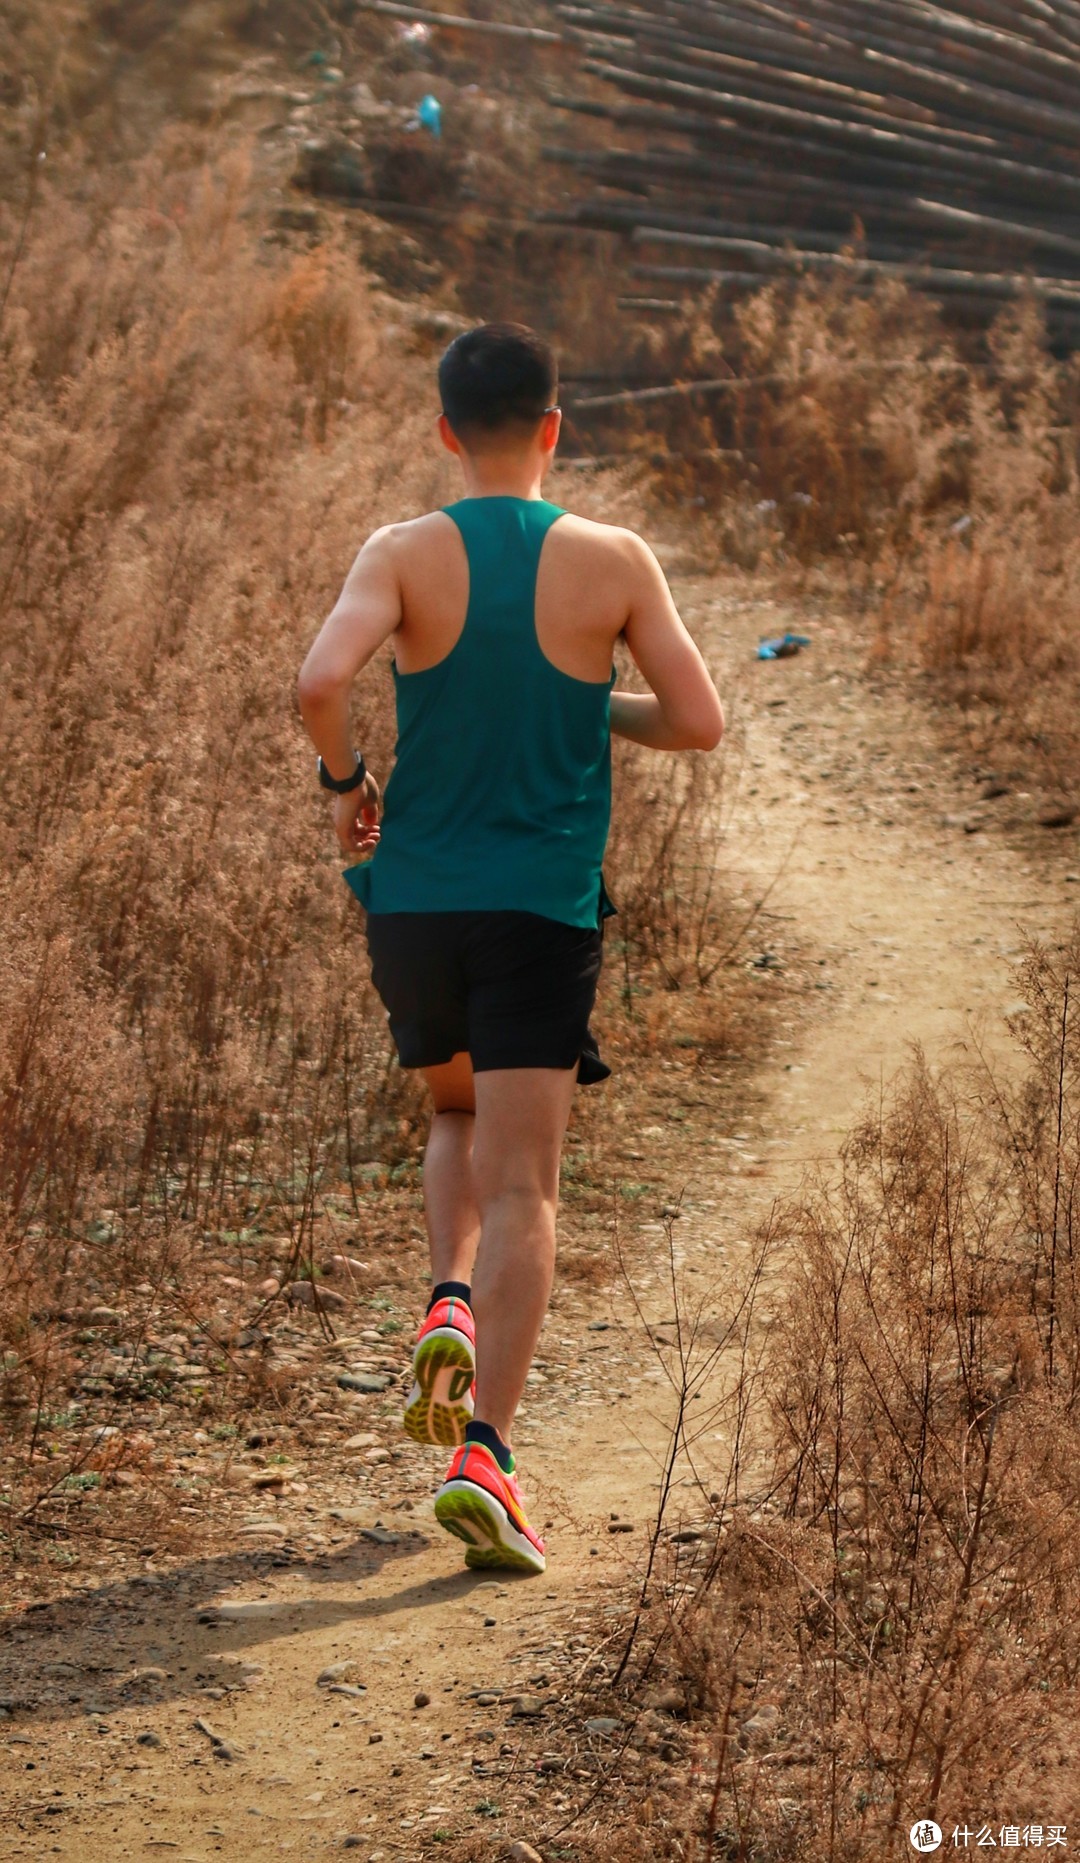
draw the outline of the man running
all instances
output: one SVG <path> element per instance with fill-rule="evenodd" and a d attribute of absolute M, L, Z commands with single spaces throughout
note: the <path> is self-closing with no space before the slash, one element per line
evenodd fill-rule
<path fill-rule="evenodd" d="M 553 1273 L 560 1153 L 575 1086 L 607 1077 L 588 1026 L 601 963 L 601 919 L 610 911 L 600 874 L 610 815 L 610 734 L 659 750 L 713 749 L 724 730 L 720 699 L 649 547 L 632 532 L 567 514 L 541 496 L 560 430 L 555 357 L 540 337 L 519 324 L 488 324 L 457 337 L 439 363 L 442 441 L 460 463 L 465 496 L 444 510 L 378 529 L 363 547 L 300 673 L 299 698 L 343 849 L 360 859 L 344 876 L 366 909 L 373 980 L 384 1003 L 402 1066 L 422 1069 L 434 1104 L 424 1163 L 424 1198 L 433 1287 L 413 1358 L 415 1380 L 403 1423 L 413 1439 L 455 1449 L 434 1506 L 438 1521 L 467 1544 L 466 1565 L 545 1570 L 544 1542 L 529 1524 L 514 1473 L 512 1426 L 548 1303 Z M 351 743 L 348 696 L 357 676 L 386 641 L 393 640 L 398 740 L 380 828 L 378 787 Z M 622 637 L 651 692 L 613 692 L 613 647 Z"/>

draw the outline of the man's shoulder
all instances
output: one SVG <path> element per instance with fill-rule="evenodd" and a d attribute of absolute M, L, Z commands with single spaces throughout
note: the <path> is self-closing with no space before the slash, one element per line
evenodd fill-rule
<path fill-rule="evenodd" d="M 378 542 L 385 549 L 406 551 L 453 532 L 452 520 L 441 510 L 435 510 L 409 518 L 390 522 L 378 528 L 369 539 L 370 544 Z"/>
<path fill-rule="evenodd" d="M 610 569 L 621 563 L 630 572 L 639 571 L 652 554 L 647 543 L 633 529 L 565 511 L 554 528 L 555 556 L 579 570 L 596 570 L 601 564 Z M 372 534 L 366 548 L 379 553 L 403 571 L 444 561 L 447 545 L 455 538 L 456 526 L 446 510 L 436 510 L 384 525 Z"/>
<path fill-rule="evenodd" d="M 453 535 L 454 528 L 451 520 L 442 511 L 434 511 L 382 525 L 369 535 L 361 553 L 361 559 L 380 564 L 391 574 L 398 578 L 410 576 L 418 571 L 422 574 L 429 568 L 437 569 L 441 562 L 445 562 L 447 546 Z"/>
<path fill-rule="evenodd" d="M 567 513 L 555 527 L 557 566 L 570 576 L 595 578 L 602 575 L 615 583 L 630 599 L 649 573 L 649 567 L 654 561 L 649 545 L 637 532 L 624 526 Z"/>
<path fill-rule="evenodd" d="M 566 511 L 557 528 L 560 544 L 595 554 L 602 554 L 634 563 L 648 550 L 648 546 L 638 533 L 629 528 Z"/>

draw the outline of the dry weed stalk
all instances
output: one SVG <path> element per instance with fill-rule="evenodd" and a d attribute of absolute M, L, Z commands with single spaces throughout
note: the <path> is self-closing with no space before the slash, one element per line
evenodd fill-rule
<path fill-rule="evenodd" d="M 1077 1018 L 1080 931 L 1062 952 L 1032 948 L 1024 975 L 1028 1012 L 1017 1022 L 1028 1065 L 1018 1082 L 986 1065 L 936 1078 L 918 1057 L 907 1076 L 849 1137 L 838 1182 L 822 1182 L 767 1227 L 789 1259 L 788 1290 L 762 1346 L 747 1326 L 738 1363 L 728 1353 L 726 1405 L 768 1403 L 773 1470 L 762 1479 L 761 1439 L 753 1448 L 754 1494 L 732 1475 L 750 1450 L 737 1429 L 709 1541 L 694 1548 L 691 1588 L 678 1541 L 648 1571 L 650 1610 L 639 1599 L 632 1634 L 647 1635 L 648 1669 L 675 1679 L 692 1720 L 699 1786 L 692 1815 L 662 1853 L 694 1858 L 876 1859 L 895 1847 L 918 1816 L 961 1827 L 1068 1824 L 1080 1796 L 1072 1738 L 1080 1681 L 1080 1564 L 1076 1545 L 1080 1323 L 1076 1266 L 1080 1133 L 1080 1029 Z M 690 1453 L 684 1389 L 677 1425 Z"/>
<path fill-rule="evenodd" d="M 613 928 L 622 950 L 624 1004 L 632 1015 L 634 996 L 658 979 L 667 990 L 707 989 L 731 953 L 732 926 L 729 907 L 723 893 L 721 858 L 725 767 L 723 758 L 689 758 L 676 768 L 658 767 L 658 760 L 632 746 L 620 746 L 617 777 L 636 798 L 632 810 L 616 810 L 609 847 L 609 867 L 618 877 L 618 917 Z"/>
<path fill-rule="evenodd" d="M 980 1062 L 936 1077 L 917 1055 L 906 1078 L 850 1133 L 838 1181 L 822 1181 L 770 1217 L 721 1316 L 684 1299 L 672 1215 L 665 1221 L 672 1320 L 647 1327 L 672 1386 L 674 1417 L 654 1523 L 620 1653 L 593 1667 L 589 1688 L 634 1699 L 627 1744 L 680 1759 L 690 1807 L 650 1769 L 629 1823 L 613 1812 L 632 1775 L 614 1765 L 554 1836 L 577 1835 L 601 1797 L 615 1824 L 605 1855 L 827 1863 L 892 1854 L 916 1818 L 936 1818 L 945 1830 L 1067 1825 L 1080 1805 L 1074 1734 L 1080 1684 L 1080 1486 L 1080 1286 L 1076 1266 L 1080 1139 L 1080 927 L 1066 948 L 1029 950 L 1017 1031 L 1026 1063 L 1018 1077 Z M 762 1270 L 782 1255 L 787 1286 L 773 1313 L 762 1312 Z M 698 1519 L 671 1520 L 684 1482 L 694 1487 Z M 626 1260 L 623 1277 L 640 1326 L 646 1324 Z M 719 1419 L 726 1425 L 724 1456 L 714 1448 Z"/>

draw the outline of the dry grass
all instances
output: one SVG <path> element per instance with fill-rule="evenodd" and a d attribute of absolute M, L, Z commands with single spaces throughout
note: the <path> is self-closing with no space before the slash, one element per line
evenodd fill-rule
<path fill-rule="evenodd" d="M 707 1335 L 684 1304 L 659 1348 L 680 1403 L 641 1602 L 621 1664 L 608 1657 L 595 1678 L 601 1692 L 628 1685 L 638 1713 L 630 1738 L 646 1758 L 667 1740 L 666 1764 L 648 1764 L 633 1821 L 614 1838 L 610 1856 L 730 1857 L 766 1863 L 877 1859 L 903 1846 L 917 1817 L 976 1832 L 1070 1825 L 1080 1810 L 1075 1734 L 1080 1680 L 1080 1568 L 1076 1540 L 1080 1459 L 1080 1047 L 1080 931 L 1063 953 L 1031 950 L 1017 1031 L 1027 1064 L 1008 1084 L 987 1066 L 936 1078 L 919 1060 L 889 1101 L 869 1112 L 844 1149 L 841 1174 L 771 1221 L 741 1291 L 729 1291 L 730 1318 Z M 698 1478 L 697 1531 L 669 1518 L 674 1475 Z M 785 1290 L 770 1317 L 760 1291 L 762 1264 L 778 1246 L 785 1252 Z M 719 1418 L 732 1449 L 723 1464 L 708 1450 Z"/>
<path fill-rule="evenodd" d="M 443 502 L 453 479 L 431 443 L 437 322 L 379 292 L 350 255 L 332 243 L 297 254 L 266 238 L 244 158 L 179 132 L 134 167 L 41 174 L 30 204 L 3 223 L 0 606 L 3 646 L 0 761 L 0 1374 L 21 1506 L 55 1490 L 57 1461 L 41 1471 L 44 1417 L 83 1414 L 154 1386 L 147 1360 L 171 1334 L 208 1349 L 216 1370 L 210 1407 L 267 1400 L 261 1279 L 321 1285 L 321 1268 L 362 1220 L 364 1257 L 377 1224 L 370 1197 L 415 1160 L 421 1139 L 419 1093 L 392 1061 L 381 1010 L 368 985 L 359 918 L 345 886 L 295 707 L 295 670 L 360 541 L 378 522 Z M 611 889 L 626 905 L 605 1013 L 618 1020 L 628 990 L 697 978 L 723 917 L 714 886 L 692 890 L 692 923 L 667 906 L 653 925 L 647 899 L 676 900 L 710 796 L 696 778 L 678 805 L 658 807 L 640 758 L 622 768 Z M 391 762 L 392 704 L 385 668 L 358 698 L 356 736 L 380 774 Z M 329 1330 L 338 1284 L 311 1319 Z"/>
<path fill-rule="evenodd" d="M 27 1416 L 63 1398 L 69 1366 L 55 1330 L 64 1315 L 134 1301 L 152 1335 L 169 1303 L 203 1312 L 203 1253 L 248 1228 L 289 1238 L 294 1265 L 311 1252 L 315 1192 L 346 1187 L 369 1159 L 394 1156 L 410 1094 L 388 1071 L 385 1038 L 368 989 L 354 987 L 359 942 L 314 796 L 293 696 L 296 662 L 362 534 L 389 511 L 428 500 L 439 477 L 421 440 L 420 360 L 386 334 L 367 281 L 334 249 L 292 259 L 262 245 L 238 160 L 211 169 L 177 137 L 128 179 L 107 169 L 98 188 L 43 187 L 12 275 L 0 337 L 5 413 L 0 586 L 4 633 L 2 954 L 0 961 L 0 1179 L 7 1400 Z M 383 695 L 369 694 L 358 728 L 383 764 L 391 742 Z M 401 376 L 413 379 L 412 414 L 401 415 Z"/>
<path fill-rule="evenodd" d="M 1074 797 L 1080 790 L 1080 616 L 1078 364 L 1051 356 L 1040 311 L 1033 302 L 1005 311 L 979 346 L 943 324 L 930 302 L 895 284 L 867 294 L 840 280 L 769 286 L 730 307 L 705 295 L 669 326 L 651 367 L 675 381 L 732 375 L 746 384 L 716 395 L 642 403 L 590 414 L 588 432 L 598 451 L 625 446 L 651 465 L 656 495 L 693 516 L 704 552 L 785 577 L 793 589 L 824 588 L 864 621 L 868 658 L 877 665 L 922 674 L 931 701 L 961 708 L 971 749 L 989 768 L 1014 767 L 1047 790 Z M 641 346 L 631 327 L 627 365 L 637 362 Z"/>

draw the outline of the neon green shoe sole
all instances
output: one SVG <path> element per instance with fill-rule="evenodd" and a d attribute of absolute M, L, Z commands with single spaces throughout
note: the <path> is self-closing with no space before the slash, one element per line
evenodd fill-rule
<path fill-rule="evenodd" d="M 413 1360 L 414 1384 L 403 1415 L 403 1426 L 407 1434 L 418 1443 L 454 1447 L 464 1443 L 465 1429 L 473 1414 L 472 1386 L 475 1374 L 475 1364 L 470 1342 L 461 1334 L 450 1328 L 429 1333 L 418 1344 Z"/>
<path fill-rule="evenodd" d="M 443 1485 L 436 1497 L 434 1505 L 435 1516 L 440 1526 L 466 1544 L 465 1564 L 472 1569 L 508 1568 L 539 1575 L 546 1569 L 545 1556 L 526 1536 L 518 1532 L 506 1511 L 495 1498 L 470 1482 L 450 1480 Z"/>

